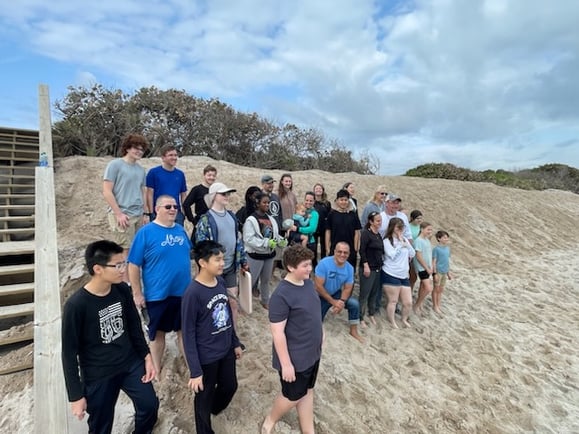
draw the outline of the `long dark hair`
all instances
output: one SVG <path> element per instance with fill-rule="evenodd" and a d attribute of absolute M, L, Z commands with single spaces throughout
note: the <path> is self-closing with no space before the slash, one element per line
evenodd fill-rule
<path fill-rule="evenodd" d="M 393 246 L 394 246 L 393 235 L 394 229 L 399 226 L 404 227 L 404 223 L 402 219 L 395 217 L 391 219 L 390 219 L 384 238 L 389 240 L 392 245 Z"/>
<path fill-rule="evenodd" d="M 252 214 L 256 209 L 257 202 L 256 201 L 253 196 L 257 192 L 261 192 L 260 188 L 256 186 L 251 186 L 246 190 L 245 197 L 245 201 L 246 215 L 248 216 Z"/>

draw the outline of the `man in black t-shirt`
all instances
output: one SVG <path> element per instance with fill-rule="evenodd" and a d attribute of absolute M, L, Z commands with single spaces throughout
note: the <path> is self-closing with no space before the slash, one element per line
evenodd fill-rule
<path fill-rule="evenodd" d="M 217 169 L 211 165 L 207 165 L 203 170 L 204 181 L 200 184 L 197 185 L 192 188 L 183 202 L 183 210 L 188 220 L 195 225 L 196 225 L 202 215 L 209 210 L 204 198 L 209 192 L 209 187 L 216 181 Z M 193 206 L 195 210 L 195 214 L 191 209 Z"/>
<path fill-rule="evenodd" d="M 159 403 L 151 382 L 156 374 L 150 352 L 144 337 L 139 316 L 133 300 L 130 288 L 122 279 L 127 266 L 122 247 L 114 242 L 104 240 L 91 243 L 87 248 L 85 254 L 86 263 L 91 280 L 71 296 L 64 306 L 62 322 L 62 360 L 66 387 L 73 415 L 82 421 L 88 411 L 89 432 L 108 433 L 112 431 L 115 406 L 120 390 L 124 391 L 133 402 L 135 409 L 135 433 L 151 433 L 157 419 Z"/>

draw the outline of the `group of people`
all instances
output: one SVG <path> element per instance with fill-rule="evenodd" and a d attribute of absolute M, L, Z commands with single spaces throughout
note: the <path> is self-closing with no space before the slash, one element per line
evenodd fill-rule
<path fill-rule="evenodd" d="M 442 292 L 449 277 L 449 234 L 441 230 L 435 235 L 440 245 L 431 249 L 432 225 L 424 222 L 420 211 L 413 211 L 409 218 L 400 210 L 401 198 L 380 187 L 361 211 L 351 182 L 344 185 L 331 205 L 322 183 L 316 183 L 300 202 L 295 193 L 291 174 L 283 174 L 274 193 L 275 178 L 263 174 L 258 185 L 248 187 L 243 206 L 234 213 L 229 206 L 230 195 L 237 190 L 217 181 L 217 169 L 210 164 L 203 169 L 203 181 L 188 192 L 184 173 L 176 167 L 179 155 L 172 145 L 161 149 L 161 165 L 146 171 L 138 162 L 149 145 L 143 135 L 131 134 L 124 139 L 120 158 L 112 160 L 104 170 L 103 195 L 108 205 L 108 219 L 112 241 L 96 241 L 87 247 L 84 258 L 91 280 L 68 299 L 63 311 L 63 364 L 68 394 L 73 414 L 81 420 L 88 411 L 89 432 L 111 432 L 115 404 L 120 390 L 125 391 L 135 404 L 135 433 L 150 433 L 157 419 L 159 403 L 151 383 L 161 373 L 166 333 L 174 332 L 190 373 L 189 387 L 195 393 L 194 408 L 197 433 L 212 433 L 211 417 L 226 408 L 237 390 L 236 363 L 246 349 L 237 336 L 239 273 L 251 272 L 254 294 L 268 312 L 273 343 L 273 366 L 280 374 L 281 390 L 262 426 L 262 433 L 269 433 L 284 414 L 296 406 L 302 432 L 313 432 L 313 391 L 321 354 L 322 322 L 328 311 L 337 314 L 347 309 L 351 336 L 363 342 L 358 328 L 376 322 L 374 316 L 381 311 L 383 291 L 387 295 L 386 316 L 395 329 L 397 302 L 402 303 L 401 322 L 408 327 L 410 310 L 421 315 L 425 298 L 432 292 L 433 309 L 440 314 Z M 270 290 L 270 281 L 276 264 L 286 272 L 273 294 Z M 421 284 L 413 307 L 412 286 L 418 278 Z M 353 295 L 357 265 L 359 269 L 359 298 Z M 189 235 L 183 225 L 186 218 L 194 225 Z M 140 323 L 144 322 L 149 344 L 145 341 Z M 194 259 L 197 271 L 193 277 L 190 258 Z"/>

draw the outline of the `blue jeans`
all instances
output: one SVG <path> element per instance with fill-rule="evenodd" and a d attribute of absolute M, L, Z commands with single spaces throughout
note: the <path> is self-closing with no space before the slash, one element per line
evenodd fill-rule
<path fill-rule="evenodd" d="M 144 362 L 140 360 L 132 365 L 128 371 L 122 371 L 112 377 L 92 382 L 86 384 L 86 395 L 89 432 L 97 434 L 108 434 L 112 432 L 115 406 L 120 390 L 124 391 L 132 401 L 135 408 L 135 424 L 134 433 L 139 434 L 151 433 L 157 420 L 159 402 L 151 383 L 142 383 L 141 378 L 145 373 Z"/>
<path fill-rule="evenodd" d="M 350 296 L 346 302 L 345 307 L 348 312 L 348 320 L 351 325 L 359 324 L 360 320 L 360 308 L 358 300 L 354 297 Z M 322 298 L 321 298 L 322 320 L 323 320 L 331 306 L 329 302 Z M 333 299 L 338 300 L 341 298 L 342 291 L 340 290 L 335 293 L 332 296 Z"/>

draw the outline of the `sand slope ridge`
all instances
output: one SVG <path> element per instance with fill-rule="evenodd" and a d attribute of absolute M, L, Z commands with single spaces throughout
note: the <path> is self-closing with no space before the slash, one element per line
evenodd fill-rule
<path fill-rule="evenodd" d="M 579 432 L 579 266 L 579 195 L 560 191 L 522 191 L 488 184 L 414 178 L 366 176 L 309 171 L 292 173 L 298 197 L 321 180 L 333 200 L 336 190 L 346 181 L 355 182 L 358 200 L 362 207 L 379 183 L 402 197 L 405 210 L 420 209 L 436 229 L 445 229 L 452 235 L 452 267 L 458 278 L 448 284 L 443 300 L 444 318 L 434 315 L 428 300 L 423 319 L 411 315 L 412 329 L 391 330 L 382 317 L 376 326 L 362 331 L 367 343 L 362 345 L 347 335 L 347 315 L 329 316 L 325 322 L 326 337 L 316 391 L 315 418 L 317 433 L 506 433 L 534 432 L 547 433 Z M 101 195 L 102 175 L 108 158 L 70 157 L 56 162 L 57 209 L 61 278 L 66 293 L 78 286 L 78 278 L 82 273 L 81 256 L 86 243 L 107 236 L 105 205 Z M 252 315 L 241 317 L 238 333 L 248 349 L 238 366 L 239 389 L 230 407 L 214 420 L 216 433 L 255 433 L 279 389 L 278 375 L 271 368 L 271 343 L 266 312 L 258 305 Z M 185 388 L 188 375 L 177 355 L 176 345 L 171 339 L 161 382 L 155 385 L 162 402 L 158 433 L 194 433 L 191 395 Z M 22 433 L 31 431 L 31 373 L 1 377 L 0 431 Z M 258 184 L 262 173 L 271 173 L 278 181 L 282 171 L 265 171 L 202 158 L 185 157 L 178 166 L 185 171 L 189 188 L 200 182 L 202 168 L 210 161 L 219 169 L 218 180 L 238 189 L 232 200 L 234 210 L 240 206 L 246 187 Z M 115 432 L 130 432 L 131 403 L 124 399 L 120 401 Z M 276 433 L 300 432 L 296 415 L 292 412 L 279 423 Z M 142 160 L 146 169 L 159 164 L 159 159 Z"/>

